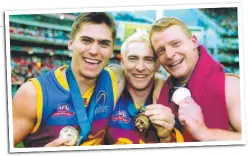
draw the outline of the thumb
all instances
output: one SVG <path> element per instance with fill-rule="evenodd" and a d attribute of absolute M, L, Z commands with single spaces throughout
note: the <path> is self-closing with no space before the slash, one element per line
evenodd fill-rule
<path fill-rule="evenodd" d="M 46 147 L 57 147 L 62 145 L 67 142 L 69 142 L 69 138 L 58 138 L 49 143 L 44 146 Z"/>

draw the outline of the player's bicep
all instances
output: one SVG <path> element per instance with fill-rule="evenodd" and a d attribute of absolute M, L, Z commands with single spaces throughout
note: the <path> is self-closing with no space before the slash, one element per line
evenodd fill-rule
<path fill-rule="evenodd" d="M 13 122 L 13 129 L 14 145 L 15 145 L 21 141 L 31 132 L 35 125 L 36 117 L 36 96 L 35 89 L 32 83 L 33 82 L 28 82 L 21 86 L 20 88 L 16 93 L 14 97 L 13 98 L 12 104 Z"/>
<path fill-rule="evenodd" d="M 225 90 L 227 107 L 228 113 L 229 121 L 232 127 L 235 131 L 240 132 L 241 130 L 241 118 L 240 95 L 240 85 L 239 78 L 232 76 L 226 76 Z"/>

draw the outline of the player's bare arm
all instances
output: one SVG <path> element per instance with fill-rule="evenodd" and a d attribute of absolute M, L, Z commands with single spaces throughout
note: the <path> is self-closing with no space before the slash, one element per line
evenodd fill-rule
<path fill-rule="evenodd" d="M 34 86 L 30 80 L 20 87 L 20 88 L 16 93 L 13 99 L 13 130 L 14 142 L 14 146 L 25 138 L 33 129 L 36 123 L 37 114 L 36 113 L 36 91 Z"/>
<path fill-rule="evenodd" d="M 232 76 L 226 76 L 225 81 L 225 91 L 227 107 L 228 114 L 230 126 L 232 127 L 234 131 L 229 131 L 218 129 L 212 129 L 206 128 L 206 130 L 202 133 L 201 134 L 199 140 L 205 141 L 212 140 L 210 141 L 217 140 L 240 140 L 241 138 L 241 124 L 240 105 L 240 85 L 239 78 Z"/>

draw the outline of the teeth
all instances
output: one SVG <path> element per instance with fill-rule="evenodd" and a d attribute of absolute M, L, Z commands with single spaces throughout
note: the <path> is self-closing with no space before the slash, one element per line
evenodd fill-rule
<path fill-rule="evenodd" d="M 89 59 L 85 59 L 84 58 L 85 62 L 95 64 L 101 63 L 99 62 L 101 61 Z"/>
<path fill-rule="evenodd" d="M 140 74 L 138 75 L 134 75 L 134 77 L 139 78 L 145 78 L 147 76 L 145 75 L 141 74 L 143 75 Z"/>
<path fill-rule="evenodd" d="M 171 66 L 175 66 L 181 62 L 183 60 L 179 60 L 175 62 L 171 64 L 169 65 Z"/>

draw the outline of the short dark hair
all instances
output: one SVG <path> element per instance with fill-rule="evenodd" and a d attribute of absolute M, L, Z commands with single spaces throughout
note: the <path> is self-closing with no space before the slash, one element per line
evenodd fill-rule
<path fill-rule="evenodd" d="M 100 24 L 105 23 L 112 31 L 112 35 L 113 41 L 115 41 L 116 35 L 116 25 L 113 18 L 110 14 L 103 12 L 84 12 L 79 15 L 74 22 L 73 22 L 71 31 L 70 36 L 71 34 L 72 39 L 74 39 L 78 31 L 81 27 L 83 23 L 87 23 Z"/>

